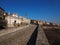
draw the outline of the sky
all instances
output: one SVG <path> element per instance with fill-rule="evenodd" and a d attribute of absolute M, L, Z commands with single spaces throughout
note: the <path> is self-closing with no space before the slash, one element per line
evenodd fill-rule
<path fill-rule="evenodd" d="M 60 24 L 60 0 L 0 0 L 0 7 L 1 7 L 8 13 L 9 12 L 13 14 L 14 13 L 16 13 L 20 16 L 24 16 L 24 17 L 36 20 L 41 20 L 49 22 L 58 23 Z"/>

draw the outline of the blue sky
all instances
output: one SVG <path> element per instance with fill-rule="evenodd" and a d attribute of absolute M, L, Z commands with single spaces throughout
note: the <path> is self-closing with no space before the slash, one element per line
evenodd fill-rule
<path fill-rule="evenodd" d="M 4 10 L 5 9 L 6 12 L 11 12 L 12 13 L 16 12 L 17 13 L 21 16 L 27 17 L 28 18 L 37 20 L 41 20 L 49 22 L 60 23 L 60 0 L 0 0 L 0 8 L 1 6 Z"/>

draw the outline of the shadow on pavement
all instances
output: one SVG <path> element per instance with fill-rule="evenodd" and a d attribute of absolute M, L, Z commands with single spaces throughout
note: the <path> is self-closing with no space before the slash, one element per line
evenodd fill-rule
<path fill-rule="evenodd" d="M 0 30 L 2 30 L 6 28 L 0 27 Z"/>
<path fill-rule="evenodd" d="M 27 44 L 28 45 L 35 45 L 36 43 L 37 36 L 38 32 L 38 28 L 39 26 L 38 24 L 35 30 L 32 34 L 30 39 Z"/>

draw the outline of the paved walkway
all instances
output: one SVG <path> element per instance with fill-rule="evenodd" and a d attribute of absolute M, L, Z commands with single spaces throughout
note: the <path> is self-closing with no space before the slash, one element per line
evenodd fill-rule
<path fill-rule="evenodd" d="M 26 25 L 22 27 L 13 28 L 9 29 L 5 29 L 0 31 L 0 36 L 6 35 L 6 34 L 14 32 L 22 29 L 25 28 L 29 27 L 29 25 Z"/>
<path fill-rule="evenodd" d="M 44 32 L 40 25 L 39 25 L 37 38 L 36 43 L 36 45 L 49 45 L 48 41 Z"/>
<path fill-rule="evenodd" d="M 10 30 L 5 32 L 5 33 L 2 34 L 1 32 L 0 36 L 0 45 L 49 45 L 48 41 L 44 32 L 41 26 L 39 25 L 40 26 L 32 25 L 28 25 L 26 26 L 17 28 L 11 29 Z"/>
<path fill-rule="evenodd" d="M 26 28 L 26 26 L 22 29 L 20 31 L 20 28 L 16 29 L 18 30 L 11 33 L 6 34 L 2 36 L 0 36 L 0 45 L 26 45 L 30 38 L 30 37 L 34 31 L 36 27 L 36 25 L 31 25 L 27 26 Z M 14 29 L 13 28 L 13 30 L 14 30 Z"/>
<path fill-rule="evenodd" d="M 48 41 L 44 32 L 41 26 L 39 24 L 35 29 L 30 38 L 28 42 L 27 41 L 27 45 L 49 45 Z"/>

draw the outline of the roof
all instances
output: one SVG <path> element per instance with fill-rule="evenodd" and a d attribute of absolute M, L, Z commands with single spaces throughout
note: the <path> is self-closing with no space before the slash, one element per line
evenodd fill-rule
<path fill-rule="evenodd" d="M 0 8 L 1 10 L 5 11 L 1 6 Z"/>

